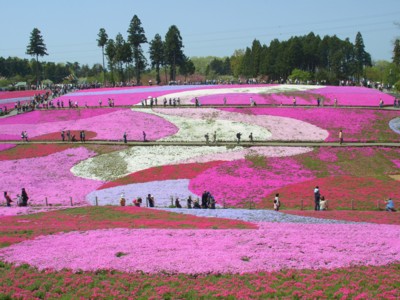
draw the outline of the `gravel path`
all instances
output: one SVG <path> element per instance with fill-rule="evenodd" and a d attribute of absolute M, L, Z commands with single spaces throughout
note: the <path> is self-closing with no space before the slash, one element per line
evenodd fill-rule
<path fill-rule="evenodd" d="M 241 220 L 251 222 L 272 222 L 295 223 L 320 224 L 326 224 L 357 223 L 359 224 L 361 222 L 352 222 L 337 220 L 298 216 L 275 211 L 271 210 L 259 210 L 237 209 L 189 209 L 181 208 L 183 209 L 169 208 L 156 208 L 158 209 L 167 211 L 172 212 L 184 214 L 189 214 L 201 217 L 215 217 Z"/>

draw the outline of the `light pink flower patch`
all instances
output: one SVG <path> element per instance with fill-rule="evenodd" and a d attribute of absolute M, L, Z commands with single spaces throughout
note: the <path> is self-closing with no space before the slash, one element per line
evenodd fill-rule
<path fill-rule="evenodd" d="M 40 237 L 34 240 L 25 241 L 0 250 L 0 260 L 19 265 L 26 263 L 39 268 L 60 270 L 66 268 L 74 270 L 93 271 L 103 269 L 131 272 L 141 271 L 151 273 L 161 272 L 198 274 L 211 273 L 240 273 L 264 271 L 268 272 L 286 269 L 330 269 L 360 265 L 386 265 L 400 260 L 400 226 L 388 225 L 356 224 L 308 224 L 262 223 L 259 230 L 204 230 L 122 229 L 100 230 L 84 232 L 74 232 Z"/>
<path fill-rule="evenodd" d="M 85 197 L 88 193 L 102 185 L 105 182 L 74 177 L 70 169 L 80 161 L 86 159 L 95 155 L 95 153 L 82 147 L 80 148 L 73 148 L 43 157 L 25 159 L 1 161 L 2 173 L 2 178 L 0 182 L 0 190 L 9 192 L 16 205 L 16 195 L 21 192 L 21 188 L 25 188 L 29 197 L 28 203 L 34 205 L 45 205 L 45 197 L 48 197 L 48 203 L 53 205 L 57 204 L 66 205 L 70 204 L 70 197 L 72 197 L 74 204 L 86 204 Z"/>
<path fill-rule="evenodd" d="M 79 110 L 48 111 L 34 112 L 0 120 L 0 139 L 19 139 L 21 132 L 26 130 L 30 138 L 64 130 L 81 130 L 92 131 L 97 133 L 96 139 L 107 139 L 122 140 L 123 133 L 126 132 L 129 140 L 142 140 L 142 131 L 146 132 L 148 140 L 155 140 L 176 133 L 178 128 L 160 117 L 128 109 L 105 109 Z"/>
<path fill-rule="evenodd" d="M 254 162 L 243 160 L 228 162 L 207 170 L 190 181 L 189 189 L 195 194 L 201 195 L 204 190 L 210 191 L 219 204 L 224 203 L 229 206 L 235 206 L 242 205 L 247 201 L 251 200 L 257 203 L 261 201 L 265 196 L 282 187 L 292 184 L 298 183 L 316 178 L 311 171 L 307 170 L 294 159 L 290 158 L 281 159 L 279 158 L 266 158 L 261 156 L 255 160 L 258 165 L 254 165 Z"/>

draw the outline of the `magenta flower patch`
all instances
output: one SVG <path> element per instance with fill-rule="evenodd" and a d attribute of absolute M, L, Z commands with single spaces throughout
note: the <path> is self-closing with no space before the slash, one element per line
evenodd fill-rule
<path fill-rule="evenodd" d="M 177 127 L 163 119 L 157 116 L 152 115 L 126 109 L 94 109 L 90 110 L 80 109 L 78 110 L 68 110 L 38 111 L 0 120 L 0 139 L 20 139 L 20 133 L 26 130 L 30 138 L 56 132 L 79 130 L 93 131 L 97 134 L 96 139 L 107 139 L 122 140 L 124 131 L 126 132 L 129 140 L 143 140 L 142 131 L 146 132 L 148 140 L 155 140 L 173 134 L 177 132 Z"/>

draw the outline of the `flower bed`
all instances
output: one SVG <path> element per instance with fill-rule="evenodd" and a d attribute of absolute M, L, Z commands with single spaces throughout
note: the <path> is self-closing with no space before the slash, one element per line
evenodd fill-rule
<path fill-rule="evenodd" d="M 12 262 L 18 265 L 27 263 L 40 269 L 95 271 L 101 269 L 131 272 L 160 273 L 158 272 L 192 274 L 266 272 L 288 269 L 329 269 L 359 265 L 386 265 L 400 260 L 400 245 L 398 241 L 400 234 L 398 226 L 384 225 L 361 225 L 338 224 L 334 225 L 284 224 L 267 224 L 260 224 L 259 230 L 228 230 L 218 231 L 214 230 L 122 229 L 95 230 L 83 232 L 73 232 L 39 237 L 34 240 L 23 242 L 0 250 L 0 259 L 7 262 Z"/>
<path fill-rule="evenodd" d="M 274 87 L 249 89 L 239 92 L 235 92 L 235 88 L 224 91 L 217 90 L 197 95 L 203 105 L 223 105 L 225 97 L 227 101 L 226 105 L 250 105 L 250 97 L 259 105 L 293 105 L 293 99 L 295 96 L 297 105 L 317 106 L 317 99 L 320 98 L 320 106 L 334 106 L 334 99 L 337 98 L 337 105 L 342 106 L 373 106 L 378 107 L 381 99 L 383 100 L 385 105 L 393 105 L 394 97 L 374 89 L 370 89 L 362 87 L 328 86 L 319 86 L 284 85 L 272 86 Z M 193 104 L 196 100 L 192 97 L 191 101 Z"/>
<path fill-rule="evenodd" d="M 113 109 L 105 108 L 103 109 L 82 109 L 39 111 L 23 114 L 10 118 L 0 119 L 0 139 L 20 139 L 20 133 L 26 130 L 30 138 L 44 136 L 46 138 L 52 138 L 61 139 L 60 132 L 64 130 L 78 131 L 82 130 L 96 132 L 96 139 L 105 139 L 122 140 L 124 131 L 126 132 L 129 140 L 143 140 L 142 131 L 146 132 L 148 140 L 155 140 L 175 133 L 179 130 L 173 125 L 161 118 L 156 116 L 126 109 Z M 75 136 L 78 140 L 80 136 Z"/>
<path fill-rule="evenodd" d="M 227 206 L 243 206 L 245 202 L 252 201 L 256 203 L 260 202 L 268 194 L 286 185 L 292 185 L 296 183 L 306 181 L 314 178 L 314 174 L 310 170 L 304 169 L 295 159 L 289 158 L 282 159 L 278 158 L 268 158 L 261 157 L 261 162 L 265 166 L 258 167 L 254 167 L 253 162 L 242 160 L 225 163 L 216 167 L 210 169 L 200 174 L 190 181 L 190 190 L 199 195 L 205 190 L 210 191 L 219 202 L 224 201 Z M 268 159 L 268 165 L 265 164 Z"/>
<path fill-rule="evenodd" d="M 3 151 L 0 155 L 0 161 L 15 160 L 21 159 L 25 159 L 45 156 L 68 149 L 69 147 L 68 145 L 46 144 L 33 144 L 28 143 L 16 146 Z"/>
<path fill-rule="evenodd" d="M 268 273 L 263 272 L 239 275 L 223 274 L 194 276 L 181 274 L 177 275 L 163 274 L 154 274 L 148 275 L 137 273 L 124 273 L 113 271 L 83 272 L 76 273 L 66 270 L 55 272 L 48 271 L 42 272 L 25 265 L 18 267 L 8 264 L 0 264 L 0 289 L 5 297 L 14 298 L 30 299 L 42 297 L 57 298 L 61 295 L 66 298 L 123 299 L 135 298 L 152 299 L 166 299 L 170 298 L 189 299 L 219 299 L 223 298 L 242 299 L 286 298 L 339 299 L 396 299 L 400 297 L 400 292 L 398 285 L 400 278 L 400 264 L 395 264 L 377 267 L 373 266 L 361 267 L 354 266 L 349 268 L 314 270 L 286 270 Z"/>
<path fill-rule="evenodd" d="M 248 136 L 252 131 L 254 140 L 258 140 L 309 141 L 322 141 L 328 137 L 328 132 L 312 124 L 292 118 L 272 116 L 267 117 L 263 115 L 247 114 L 247 110 L 225 111 L 209 108 L 195 109 L 170 109 L 166 110 L 158 109 L 152 109 L 156 114 L 165 118 L 169 121 L 176 124 L 180 129 L 178 135 L 190 140 L 195 139 L 191 136 L 197 135 L 196 139 L 204 140 L 204 134 L 209 133 L 211 139 L 213 131 L 217 131 L 217 140 L 235 140 L 237 131 L 243 134 L 243 140 L 248 140 Z M 165 139 L 179 139 L 173 136 Z M 202 123 L 203 127 L 197 125 Z M 197 130 L 198 126 L 202 130 Z M 229 124 L 223 121 L 229 121 Z"/>
<path fill-rule="evenodd" d="M 85 204 L 85 195 L 104 183 L 100 181 L 87 180 L 73 176 L 70 171 L 70 168 L 80 161 L 88 158 L 94 155 L 95 153 L 84 148 L 79 148 L 73 148 L 51 154 L 43 157 L 27 158 L 15 160 L 6 160 L 1 162 L 3 174 L 0 183 L 0 190 L 10 192 L 12 197 L 15 199 L 16 194 L 20 193 L 22 187 L 25 187 L 30 198 L 28 202 L 32 205 L 44 205 L 46 196 L 49 204 L 69 205 L 71 196 L 75 204 Z M 50 151 L 53 151 L 54 144 L 50 146 Z M 38 147 L 39 152 L 42 149 Z"/>
<path fill-rule="evenodd" d="M 102 100 L 102 106 L 108 106 L 108 98 L 114 99 L 114 105 L 132 105 L 139 104 L 143 100 L 148 99 L 148 97 L 169 98 L 177 98 L 186 95 L 187 93 L 192 94 L 198 94 L 196 93 L 204 94 L 201 90 L 213 91 L 217 90 L 221 91 L 228 88 L 230 89 L 239 88 L 243 89 L 249 87 L 254 88 L 263 85 L 183 85 L 179 86 L 161 86 L 141 87 L 107 88 L 83 90 L 61 96 L 59 99 L 67 103 L 70 98 L 72 102 L 78 101 L 78 106 L 84 106 L 86 104 L 90 106 L 99 106 L 99 100 Z M 162 105 L 162 100 L 158 98 L 158 104 Z M 182 99 L 181 104 L 186 102 Z M 265 88 L 271 85 L 264 85 Z"/>
<path fill-rule="evenodd" d="M 329 137 L 324 140 L 328 142 L 338 141 L 338 134 L 340 129 L 343 130 L 345 142 L 356 141 L 356 142 L 375 141 L 381 142 L 386 141 L 398 141 L 398 136 L 389 126 L 389 122 L 399 114 L 397 111 L 367 110 L 354 109 L 322 108 L 249 108 L 245 109 L 235 108 L 222 108 L 223 111 L 245 114 L 247 118 L 262 117 L 266 119 L 272 118 L 277 116 L 280 117 L 290 118 L 305 122 L 326 130 L 329 132 Z M 303 129 L 301 134 L 296 135 L 303 140 L 307 139 L 308 129 Z M 283 128 L 287 127 L 283 124 L 279 124 Z"/>
<path fill-rule="evenodd" d="M 51 235 L 60 232 L 68 232 L 76 230 L 110 229 L 111 228 L 156 228 L 183 229 L 187 228 L 212 229 L 226 229 L 231 228 L 242 229 L 256 229 L 257 225 L 242 221 L 217 218 L 204 218 L 187 215 L 185 216 L 167 212 L 143 208 L 131 207 L 89 207 L 71 208 L 43 213 L 39 213 L 27 216 L 5 216 L 1 217 L 0 230 L 2 234 L 0 237 L 0 248 L 26 240 L 32 239 L 44 235 Z M 43 206 L 42 210 L 46 210 L 58 209 L 54 207 L 43 208 Z M 14 209 L 4 208 L 11 211 Z M 27 208 L 17 208 L 20 209 L 29 209 Z"/>

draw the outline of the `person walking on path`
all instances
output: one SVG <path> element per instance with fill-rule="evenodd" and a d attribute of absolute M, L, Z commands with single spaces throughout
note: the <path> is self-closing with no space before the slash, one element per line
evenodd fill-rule
<path fill-rule="evenodd" d="M 10 197 L 7 193 L 8 192 L 4 191 L 4 197 L 6 201 L 6 205 L 7 207 L 11 207 L 11 202 L 13 202 Z"/>
<path fill-rule="evenodd" d="M 249 136 L 249 139 L 252 144 L 254 142 L 253 137 L 252 131 Z"/>
<path fill-rule="evenodd" d="M 217 135 L 216 131 L 214 131 L 213 138 L 213 143 L 216 143 L 217 141 Z"/>
<path fill-rule="evenodd" d="M 146 134 L 144 130 L 143 133 L 143 141 L 146 142 L 147 141 L 146 138 Z"/>
<path fill-rule="evenodd" d="M 339 144 L 342 145 L 343 143 L 343 133 L 342 129 L 340 129 L 339 134 Z"/>
<path fill-rule="evenodd" d="M 315 211 L 319 211 L 320 209 L 320 191 L 318 186 L 316 186 L 314 190 L 314 195 L 315 207 Z"/>
<path fill-rule="evenodd" d="M 236 134 L 237 140 L 237 144 L 240 144 L 241 134 L 240 132 Z"/>
<path fill-rule="evenodd" d="M 127 134 L 128 133 L 124 132 L 123 137 L 124 142 L 126 145 L 127 141 Z"/>
<path fill-rule="evenodd" d="M 207 144 L 209 144 L 209 136 L 207 132 L 204 137 L 205 137 L 206 143 Z"/>
<path fill-rule="evenodd" d="M 64 143 L 65 140 L 65 134 L 64 130 L 62 131 L 61 132 L 61 138 Z"/>
<path fill-rule="evenodd" d="M 379 107 L 382 108 L 383 108 L 384 102 L 381 98 L 379 102 Z"/>
<path fill-rule="evenodd" d="M 69 129 L 67 132 L 67 137 L 69 143 L 71 140 L 71 134 Z"/>

